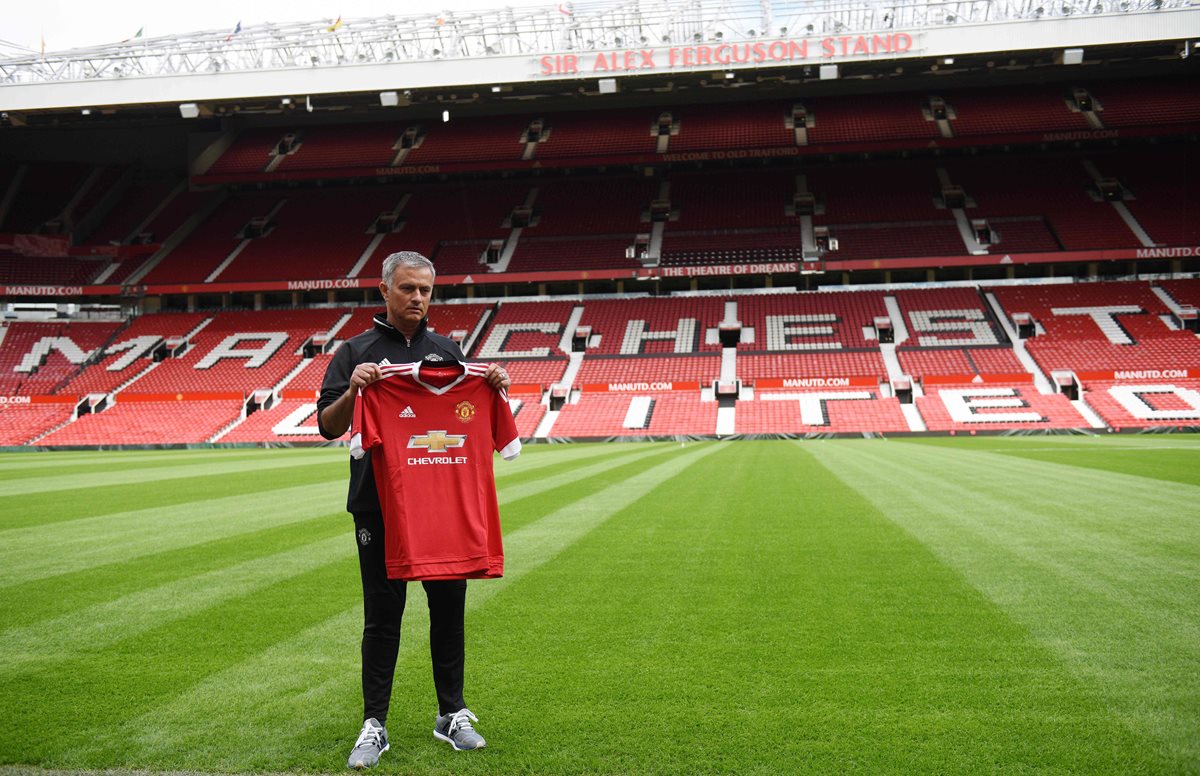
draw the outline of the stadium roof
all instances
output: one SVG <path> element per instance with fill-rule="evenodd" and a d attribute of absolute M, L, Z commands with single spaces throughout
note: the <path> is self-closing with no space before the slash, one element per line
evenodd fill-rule
<path fill-rule="evenodd" d="M 295 94 L 316 101 L 326 95 L 390 93 L 383 104 L 405 105 L 413 91 L 465 87 L 505 93 L 520 85 L 579 81 L 600 94 L 618 89 L 617 81 L 692 74 L 729 78 L 783 68 L 810 68 L 816 79 L 819 66 L 894 62 L 914 58 L 941 58 L 989 52 L 1050 51 L 1068 65 L 1101 48 L 1153 41 L 1170 42 L 1188 56 L 1192 37 L 1200 37 L 1200 6 L 1192 0 L 965 0 L 961 2 L 882 2 L 775 0 L 603 0 L 463 13 L 448 12 L 256 26 L 132 40 L 116 44 L 0 59 L 0 110 L 10 113 L 106 106 L 210 103 Z M 818 77 L 835 79 L 840 73 L 826 66 Z M 1064 57 L 1064 47 L 1083 49 Z"/>

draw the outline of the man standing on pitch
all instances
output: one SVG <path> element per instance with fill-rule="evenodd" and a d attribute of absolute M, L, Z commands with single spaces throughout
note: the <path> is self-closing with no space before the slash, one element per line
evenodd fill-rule
<path fill-rule="evenodd" d="M 454 341 L 428 330 L 426 317 L 435 279 L 433 263 L 417 252 L 399 252 L 385 258 L 380 289 L 387 313 L 376 315 L 373 328 L 348 340 L 337 350 L 325 374 L 318 405 L 318 424 L 323 437 L 338 439 L 351 424 L 357 391 L 383 377 L 379 365 L 464 359 L 462 351 Z M 348 767 L 359 769 L 374 766 L 388 746 L 386 723 L 398 650 L 406 590 L 405 581 L 387 579 L 382 513 L 370 458 L 352 459 L 347 509 L 354 516 L 364 599 L 364 626 L 362 644 L 363 727 L 349 758 Z M 431 659 L 439 708 L 433 735 L 460 750 L 483 748 L 485 741 L 471 726 L 476 720 L 463 701 L 465 580 L 423 581 L 429 607 Z M 483 377 L 493 389 L 507 388 L 510 382 L 503 370 L 493 363 Z"/>

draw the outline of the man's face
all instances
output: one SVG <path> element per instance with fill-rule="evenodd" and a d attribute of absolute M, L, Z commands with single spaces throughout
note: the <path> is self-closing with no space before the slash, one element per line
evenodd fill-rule
<path fill-rule="evenodd" d="M 381 293 L 384 299 L 387 311 L 387 319 L 392 325 L 407 335 L 411 335 L 425 316 L 430 302 L 434 278 L 432 273 L 426 268 L 400 266 L 394 271 L 390 290 L 385 282 L 380 284 Z"/>

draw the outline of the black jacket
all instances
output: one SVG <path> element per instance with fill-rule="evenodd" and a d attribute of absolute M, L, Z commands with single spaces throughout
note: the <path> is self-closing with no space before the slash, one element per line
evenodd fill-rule
<path fill-rule="evenodd" d="M 338 348 L 325 374 L 318 403 L 318 415 L 347 391 L 350 385 L 350 376 L 359 363 L 399 364 L 425 360 L 463 360 L 464 356 L 458 345 L 448 338 L 428 330 L 427 319 L 422 320 L 412 339 L 408 339 L 388 322 L 384 313 L 375 315 L 373 328 L 349 339 Z M 350 459 L 350 479 L 346 510 L 352 513 L 379 512 L 380 508 L 369 452 L 362 459 Z M 345 429 L 327 429 L 320 427 L 321 434 L 328 439 L 336 439 L 345 433 Z"/>

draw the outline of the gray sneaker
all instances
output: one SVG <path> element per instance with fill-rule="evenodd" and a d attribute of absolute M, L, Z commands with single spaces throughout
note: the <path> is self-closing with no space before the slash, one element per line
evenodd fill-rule
<path fill-rule="evenodd" d="M 433 734 L 435 738 L 448 742 L 455 750 L 460 751 L 478 749 L 486 746 L 486 741 L 474 730 L 472 723 L 478 721 L 475 715 L 465 708 L 451 714 L 437 716 Z"/>
<path fill-rule="evenodd" d="M 373 767 L 379 762 L 380 755 L 390 749 L 386 729 L 374 718 L 370 718 L 365 721 L 361 732 L 348 759 L 348 767 L 357 770 Z"/>

